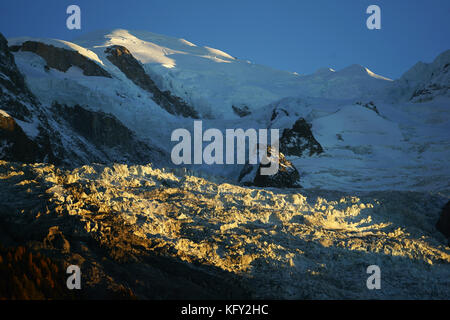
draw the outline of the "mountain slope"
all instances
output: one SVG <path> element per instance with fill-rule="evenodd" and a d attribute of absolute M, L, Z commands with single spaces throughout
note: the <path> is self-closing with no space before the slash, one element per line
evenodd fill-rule
<path fill-rule="evenodd" d="M 17 67 L 15 59 L 9 50 L 5 39 L 0 34 L 0 101 L 1 119 L 0 136 L 2 147 L 2 158 L 12 161 L 39 162 L 47 162 L 72 166 L 85 163 L 94 162 L 108 163 L 114 161 L 140 163 L 147 163 L 153 161 L 161 162 L 165 155 L 158 148 L 150 147 L 138 140 L 133 132 L 126 127 L 116 118 L 101 111 L 88 110 L 76 104 L 70 107 L 56 102 L 45 101 L 41 102 L 28 88 L 28 75 L 26 82 L 21 72 Z M 28 42 L 23 53 L 42 63 L 41 55 L 46 58 L 47 64 L 39 71 L 43 73 L 51 72 L 50 68 L 65 70 L 72 68 L 74 64 L 84 69 L 88 76 L 110 78 L 109 74 L 102 69 L 93 61 L 80 55 L 74 51 L 66 51 L 37 42 Z M 30 50 L 38 52 L 39 56 L 26 52 Z M 22 48 L 15 47 L 16 52 Z"/>
<path fill-rule="evenodd" d="M 25 76 L 27 85 L 43 105 L 50 106 L 55 102 L 72 107 L 79 105 L 89 111 L 111 114 L 134 133 L 139 141 L 162 151 L 168 157 L 173 146 L 170 135 L 174 129 L 185 128 L 192 132 L 193 120 L 185 117 L 202 117 L 204 129 L 217 128 L 224 132 L 228 128 L 277 128 L 282 133 L 293 128 L 296 121 L 302 117 L 312 130 L 309 145 L 316 139 L 323 152 L 307 152 L 289 155 L 288 158 L 300 172 L 302 184 L 311 187 L 356 189 L 449 190 L 450 173 L 444 161 L 450 155 L 448 126 L 449 104 L 445 89 L 448 84 L 447 66 L 450 62 L 448 53 L 443 53 L 432 64 L 415 66 L 401 79 L 393 81 L 377 75 L 362 66 L 353 65 L 338 71 L 324 68 L 311 75 L 299 75 L 275 70 L 236 59 L 220 50 L 197 46 L 185 40 L 144 32 L 133 32 L 119 29 L 88 34 L 71 43 L 67 41 L 23 38 L 10 40 L 18 67 Z M 40 55 L 17 49 L 28 41 L 34 41 L 71 51 L 89 60 L 111 77 L 88 75 L 74 63 L 64 72 L 49 66 Z M 237 181 L 242 172 L 243 166 L 205 165 L 187 168 Z M 414 92 L 420 92 L 421 88 L 436 88 L 436 83 L 443 88 L 434 91 L 436 99 L 427 99 L 417 108 L 414 99 L 409 101 Z M 306 142 L 300 136 L 290 142 L 297 144 Z M 296 145 L 291 145 L 293 149 L 302 149 Z M 170 167 L 170 160 L 163 164 Z"/>
<path fill-rule="evenodd" d="M 225 52 L 207 47 L 200 47 L 185 40 L 173 38 L 148 32 L 130 31 L 118 29 L 117 30 L 97 32 L 85 35 L 74 41 L 79 45 L 94 52 L 102 59 L 102 50 L 106 47 L 113 45 L 125 46 L 143 65 L 145 69 L 160 87 L 164 90 L 168 90 L 197 108 L 198 112 L 204 116 L 224 118 L 235 117 L 231 106 L 241 107 L 246 105 L 251 110 L 255 110 L 271 102 L 288 96 L 305 95 L 345 99 L 352 98 L 358 98 L 374 87 L 388 85 L 389 81 L 370 72 L 361 73 L 360 71 L 342 70 L 328 77 L 332 79 L 325 84 L 326 79 L 300 76 L 293 73 L 275 70 L 265 66 L 253 64 L 233 57 Z M 346 86 L 348 90 L 342 91 Z"/>
<path fill-rule="evenodd" d="M 429 101 L 441 96 L 448 98 L 450 97 L 450 49 L 438 55 L 433 62 L 427 63 L 419 62 L 406 72 L 402 76 L 397 82 L 399 88 L 397 89 L 404 97 L 410 101 L 419 103 Z"/>

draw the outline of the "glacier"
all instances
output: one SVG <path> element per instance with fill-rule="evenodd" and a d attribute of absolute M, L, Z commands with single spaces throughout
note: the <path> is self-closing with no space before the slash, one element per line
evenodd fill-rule
<path fill-rule="evenodd" d="M 157 242 L 171 256 L 193 264 L 208 265 L 243 277 L 254 298 L 449 298 L 449 249 L 446 238 L 434 228 L 441 209 L 450 198 L 450 49 L 429 63 L 419 62 L 398 79 L 389 79 L 359 65 L 352 65 L 338 71 L 325 66 L 311 75 L 277 70 L 239 59 L 219 49 L 198 46 L 186 40 L 147 32 L 115 29 L 88 33 L 71 42 L 57 39 L 16 38 L 8 40 L 17 68 L 24 77 L 26 85 L 39 103 L 37 112 L 31 117 L 13 118 L 31 140 L 39 138 L 42 117 L 48 116 L 48 126 L 60 134 L 62 144 L 80 157 L 82 164 L 68 157 L 66 164 L 74 163 L 59 170 L 49 164 L 28 164 L 23 167 L 13 163 L 0 162 L 1 184 L 9 190 L 29 186 L 30 190 L 40 187 L 50 197 L 49 205 L 82 221 L 84 232 L 95 238 L 102 223 L 93 207 L 131 225 L 131 233 L 147 243 Z M 248 187 L 238 184 L 244 165 L 192 165 L 178 167 L 170 163 L 171 133 L 178 128 L 191 129 L 195 119 L 169 113 L 152 99 L 154 95 L 137 85 L 109 60 L 105 50 L 112 46 L 122 46 L 128 50 L 162 92 L 168 92 L 194 108 L 202 120 L 203 128 L 230 129 L 291 129 L 300 118 L 304 120 L 323 152 L 286 156 L 299 172 L 301 188 L 292 189 Z M 98 152 L 97 146 L 74 130 L 58 117 L 58 110 L 69 113 L 80 108 L 94 114 L 93 119 L 117 119 L 116 128 L 133 134 L 133 147 L 143 144 L 163 155 L 136 163 L 129 157 L 116 157 L 114 163 L 97 164 L 108 151 Z M 71 65 L 66 72 L 48 66 L 48 62 L 37 53 L 19 49 L 27 41 L 39 42 L 76 53 L 92 62 L 111 77 L 86 75 L 82 66 Z M 386 292 L 367 292 L 359 273 L 368 260 L 381 264 L 387 275 Z M 0 73 L 1 80 L 9 81 L 7 75 Z M 11 115 L 0 110 L 4 118 Z"/>

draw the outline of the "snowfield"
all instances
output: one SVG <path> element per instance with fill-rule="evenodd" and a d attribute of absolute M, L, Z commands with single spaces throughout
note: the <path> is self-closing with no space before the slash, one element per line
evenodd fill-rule
<path fill-rule="evenodd" d="M 84 35 L 71 43 L 60 40 L 34 39 L 55 46 L 74 50 L 111 70 L 114 75 L 114 68 L 105 57 L 104 48 L 113 45 L 120 45 L 125 47 L 143 64 L 145 69 L 163 90 L 170 90 L 173 94 L 182 98 L 190 104 L 195 106 L 205 116 L 221 118 L 236 118 L 231 106 L 247 106 L 252 110 L 262 107 L 268 103 L 285 97 L 303 95 L 317 97 L 357 99 L 374 93 L 390 84 L 391 80 L 375 74 L 365 67 L 354 65 L 339 71 L 332 71 L 324 73 L 320 71 L 312 75 L 300 76 L 291 72 L 275 70 L 265 66 L 253 64 L 236 58 L 220 50 L 207 47 L 199 47 L 183 39 L 178 39 L 147 32 L 117 29 L 110 31 L 100 31 Z M 16 45 L 32 39 L 28 38 L 9 39 L 10 45 Z"/>
<path fill-rule="evenodd" d="M 326 67 L 311 75 L 299 75 L 241 61 L 220 50 L 198 46 L 186 40 L 173 38 L 148 32 L 117 30 L 89 33 L 72 43 L 60 40 L 33 39 L 45 43 L 75 51 L 94 61 L 111 74 L 112 78 L 84 76 L 76 66 L 64 73 L 54 69 L 44 70 L 45 62 L 41 57 L 29 52 L 14 53 L 17 64 L 31 90 L 44 105 L 51 105 L 53 101 L 71 106 L 78 104 L 87 108 L 113 114 L 143 140 L 169 153 L 174 145 L 170 140 L 170 133 L 179 127 L 192 131 L 193 120 L 174 116 L 166 112 L 152 100 L 150 94 L 137 86 L 106 58 L 105 48 L 112 45 L 124 45 L 142 64 L 148 74 L 164 90 L 169 90 L 195 107 L 203 117 L 204 128 L 241 128 L 290 128 L 300 116 L 312 124 L 313 134 L 325 150 L 324 155 L 290 159 L 301 173 L 301 184 L 306 187 L 342 190 L 373 190 L 442 191 L 449 194 L 450 169 L 445 160 L 450 157 L 449 102 L 449 72 L 440 72 L 450 61 L 450 51 L 444 52 L 431 64 L 419 63 L 397 81 L 380 76 L 361 66 L 353 65 L 338 71 Z M 195 166 L 190 169 L 220 176 L 236 181 L 242 166 Z M 430 81 L 440 88 L 424 96 L 426 100 L 419 103 L 408 100 L 415 91 L 426 87 Z M 232 106 L 241 107 L 247 106 L 251 114 L 241 119 L 233 111 Z M 272 123 L 270 117 L 274 108 L 286 110 L 289 116 L 283 114 Z M 32 38 L 10 39 L 10 45 L 16 45 Z M 365 107 L 370 101 L 378 111 Z M 165 130 L 159 130 L 163 122 Z"/>
<path fill-rule="evenodd" d="M 441 191 L 450 196 L 450 172 L 446 161 L 450 156 L 450 139 L 449 106 L 446 101 L 441 100 L 420 105 L 408 104 L 403 105 L 377 104 L 379 114 L 358 105 L 347 106 L 328 116 L 321 117 L 312 121 L 314 135 L 326 151 L 322 156 L 311 158 L 291 159 L 298 168 L 302 168 L 305 173 L 304 186 L 343 190 L 394 190 Z"/>

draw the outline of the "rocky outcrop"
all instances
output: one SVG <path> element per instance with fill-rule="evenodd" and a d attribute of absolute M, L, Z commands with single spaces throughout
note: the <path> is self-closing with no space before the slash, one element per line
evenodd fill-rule
<path fill-rule="evenodd" d="M 134 83 L 141 88 L 153 94 L 153 100 L 160 106 L 168 112 L 175 115 L 180 115 L 184 117 L 199 118 L 197 111 L 191 106 L 185 103 L 181 98 L 174 96 L 168 91 L 161 91 L 145 71 L 142 65 L 133 56 L 128 49 L 122 46 L 115 45 L 107 48 L 104 52 L 107 53 L 107 58 L 127 76 Z"/>
<path fill-rule="evenodd" d="M 364 103 L 360 101 L 357 101 L 356 104 L 364 107 L 365 108 L 375 112 L 376 114 L 380 115 L 380 113 L 377 107 L 374 103 L 373 101 L 367 102 L 369 103 Z"/>
<path fill-rule="evenodd" d="M 37 162 L 46 161 L 56 163 L 57 159 L 54 156 L 50 146 L 50 137 L 43 128 L 48 127 L 47 118 L 40 106 L 38 101 L 28 88 L 26 84 L 23 76 L 18 69 L 13 56 L 9 50 L 6 39 L 0 34 L 0 108 L 5 111 L 0 117 L 2 118 L 1 141 L 3 148 L 0 159 L 5 159 L 24 162 Z M 33 128 L 35 136 L 31 137 L 23 130 L 22 126 L 27 126 Z M 22 123 L 18 124 L 19 119 Z"/>
<path fill-rule="evenodd" d="M 262 187 L 292 188 L 301 186 L 298 183 L 300 179 L 300 175 L 298 171 L 291 162 L 286 159 L 284 155 L 280 151 L 278 157 L 273 157 L 270 153 L 270 147 L 268 147 L 268 154 L 270 161 L 278 161 L 279 169 L 277 173 L 273 175 L 261 175 L 261 167 L 267 167 L 271 164 L 264 165 L 260 164 L 253 182 L 255 186 Z"/>
<path fill-rule="evenodd" d="M 432 83 L 416 89 L 415 89 L 411 96 L 410 101 L 415 102 L 424 102 L 428 101 L 433 100 L 435 96 L 440 95 L 447 95 L 448 92 L 450 92 L 450 85 L 445 85 L 434 83 Z"/>
<path fill-rule="evenodd" d="M 320 154 L 323 152 L 323 148 L 319 143 L 314 137 L 311 131 L 311 125 L 307 123 L 305 119 L 299 118 L 294 124 L 291 129 L 284 129 L 282 136 L 280 139 L 280 151 L 287 156 L 296 156 L 300 157 L 306 155 L 311 156 L 315 154 Z"/>
<path fill-rule="evenodd" d="M 145 142 L 138 140 L 134 133 L 119 121 L 115 116 L 98 111 L 89 110 L 78 105 L 71 107 L 54 103 L 51 109 L 54 119 L 69 132 L 75 133 L 70 138 L 74 146 L 61 150 L 60 157 L 64 159 L 71 159 L 73 163 L 93 162 L 104 163 L 114 162 L 137 163 L 147 163 L 155 161 L 160 161 L 165 158 L 165 153 L 157 148 L 148 146 Z M 84 158 L 73 153 L 78 150 L 83 152 Z"/>
<path fill-rule="evenodd" d="M 450 200 L 442 209 L 440 217 L 436 225 L 436 228 L 443 234 L 447 237 L 449 241 L 449 246 L 450 244 Z"/>
<path fill-rule="evenodd" d="M 97 112 L 86 109 L 78 105 L 71 107 L 54 104 L 53 109 L 55 112 L 68 122 L 71 128 L 76 132 L 97 146 L 116 147 L 128 147 L 127 145 L 135 138 L 132 132 L 112 115 L 101 112 Z"/>
<path fill-rule="evenodd" d="M 21 128 L 12 117 L 2 110 L 0 108 L 0 159 L 12 161 L 29 162 L 33 162 L 37 159 L 41 158 L 39 147 L 35 142 L 28 138 Z"/>
<path fill-rule="evenodd" d="M 272 112 L 270 121 L 272 122 L 277 119 L 280 115 L 289 116 L 289 112 L 282 108 L 277 107 L 273 109 Z"/>
<path fill-rule="evenodd" d="M 248 106 L 245 105 L 240 107 L 233 105 L 232 108 L 235 114 L 236 114 L 240 117 L 244 117 L 250 115 L 251 113 Z"/>
<path fill-rule="evenodd" d="M 271 155 L 271 148 L 269 145 L 267 153 L 270 163 L 265 165 L 261 164 L 257 165 L 246 164 L 241 171 L 238 181 L 248 186 L 268 187 L 285 188 L 296 188 L 301 187 L 299 184 L 300 176 L 299 172 L 291 162 L 286 159 L 283 153 L 279 152 L 278 157 Z M 277 173 L 273 175 L 261 175 L 261 168 L 270 166 L 273 161 L 278 161 L 279 168 Z"/>
<path fill-rule="evenodd" d="M 0 108 L 8 112 L 11 116 L 24 121 L 31 116 L 30 105 L 36 104 L 36 100 L 27 87 L 23 76 L 19 71 L 15 63 L 14 56 L 9 52 L 7 40 L 0 33 Z"/>
<path fill-rule="evenodd" d="M 47 67 L 56 69 L 65 73 L 70 67 L 75 66 L 81 69 L 86 76 L 98 76 L 111 78 L 110 74 L 93 61 L 82 55 L 76 51 L 55 47 L 55 46 L 34 41 L 27 41 L 22 44 L 17 46 L 11 46 L 11 51 L 25 51 L 32 52 L 42 57 L 47 62 Z"/>

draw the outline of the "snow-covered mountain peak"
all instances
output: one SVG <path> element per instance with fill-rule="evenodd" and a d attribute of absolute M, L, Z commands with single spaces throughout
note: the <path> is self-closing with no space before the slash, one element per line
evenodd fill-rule
<path fill-rule="evenodd" d="M 394 91 L 396 95 L 400 95 L 404 99 L 419 103 L 429 101 L 439 97 L 450 97 L 450 50 L 447 50 L 436 57 L 433 62 L 429 63 L 419 62 L 406 72 L 402 76 L 396 83 L 397 87 L 397 91 Z"/>
<path fill-rule="evenodd" d="M 336 71 L 330 68 L 323 68 L 311 75 L 297 74 L 273 69 L 269 67 L 251 63 L 238 59 L 223 51 L 206 46 L 202 47 L 185 40 L 144 31 L 130 31 L 122 29 L 116 29 L 91 33 L 75 40 L 76 44 L 93 51 L 102 57 L 105 46 L 119 45 L 127 48 L 135 58 L 143 64 L 145 69 L 162 89 L 171 92 L 196 108 L 201 114 L 219 118 L 237 118 L 232 106 L 245 106 L 252 112 L 274 101 L 290 96 L 306 96 L 339 99 L 358 99 L 363 96 L 377 92 L 392 82 L 387 78 L 376 74 L 363 66 L 355 65 Z"/>
<path fill-rule="evenodd" d="M 412 82 L 418 82 L 430 80 L 431 77 L 437 75 L 438 72 L 448 67 L 450 63 L 450 50 L 446 50 L 435 58 L 433 62 L 429 63 L 425 63 L 421 61 L 417 63 L 410 69 L 404 73 L 400 79 L 405 81 Z"/>
<path fill-rule="evenodd" d="M 114 45 L 120 45 L 126 47 L 139 60 L 144 64 L 151 63 L 161 64 L 171 68 L 175 67 L 176 63 L 176 59 L 169 58 L 169 56 L 178 54 L 185 55 L 192 55 L 202 57 L 216 57 L 229 60 L 235 60 L 232 56 L 220 50 L 208 47 L 200 47 L 193 43 L 185 39 L 181 39 L 145 31 L 131 31 L 122 29 L 109 30 L 89 33 L 76 39 L 75 42 L 85 47 L 99 48 Z"/>
<path fill-rule="evenodd" d="M 22 43 L 26 40 L 33 40 L 76 51 L 100 65 L 110 74 L 121 77 L 120 72 L 109 63 L 105 50 L 112 46 L 125 47 L 137 61 L 141 63 L 145 71 L 162 91 L 167 91 L 194 107 L 199 114 L 205 117 L 229 119 L 239 117 L 234 111 L 233 106 L 244 107 L 253 112 L 275 101 L 288 97 L 306 96 L 322 98 L 343 99 L 359 99 L 364 96 L 373 96 L 390 84 L 389 79 L 377 75 L 365 67 L 354 65 L 338 71 L 328 68 L 319 69 L 316 73 L 309 75 L 300 74 L 277 70 L 270 67 L 251 63 L 236 58 L 224 51 L 206 46 L 200 46 L 186 40 L 145 31 L 131 31 L 123 29 L 112 29 L 88 33 L 71 42 L 59 40 L 33 39 L 28 38 L 14 41 L 14 44 Z"/>
<path fill-rule="evenodd" d="M 361 65 L 357 64 L 353 64 L 343 69 L 338 71 L 340 75 L 346 75 L 350 77 L 359 76 L 368 76 L 377 79 L 381 80 L 392 81 L 392 80 L 386 77 L 377 74 L 373 72 L 367 68 Z"/>

